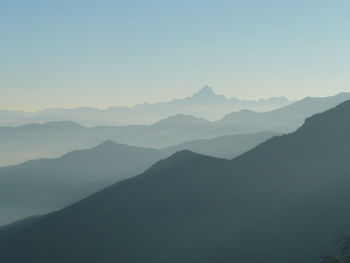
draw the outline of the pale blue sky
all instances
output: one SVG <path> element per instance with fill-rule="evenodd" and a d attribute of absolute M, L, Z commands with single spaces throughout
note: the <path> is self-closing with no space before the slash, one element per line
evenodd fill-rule
<path fill-rule="evenodd" d="M 210 1 L 201 0 L 171 1 L 137 1 L 41 0 L 0 0 L 0 108 L 34 110 L 50 107 L 67 107 L 86 106 L 107 107 L 113 105 L 130 105 L 146 101 L 153 102 L 188 96 L 208 83 L 215 91 L 229 97 L 254 98 L 284 95 L 293 99 L 308 96 L 324 96 L 350 90 L 350 0 L 312 0 L 274 1 L 270 0 Z"/>

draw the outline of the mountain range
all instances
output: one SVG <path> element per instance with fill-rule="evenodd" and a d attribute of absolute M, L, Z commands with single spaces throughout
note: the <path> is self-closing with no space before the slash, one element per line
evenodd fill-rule
<path fill-rule="evenodd" d="M 74 151 L 55 159 L 43 159 L 30 161 L 17 165 L 0 168 L 0 215 L 0 225 L 7 224 L 25 217 L 46 213 L 62 208 L 120 180 L 134 176 L 142 172 L 158 161 L 180 150 L 187 149 L 197 152 L 230 159 L 252 148 L 277 134 L 270 132 L 264 132 L 255 134 L 225 136 L 209 140 L 195 141 L 165 149 L 159 149 L 143 148 L 107 141 L 91 149 L 79 150 Z"/>
<path fill-rule="evenodd" d="M 168 116 L 180 114 L 193 115 L 212 120 L 217 120 L 227 113 L 243 109 L 247 109 L 261 111 L 266 111 L 274 109 L 290 104 L 292 102 L 283 97 L 275 98 L 261 99 L 256 101 L 252 100 L 241 100 L 236 98 L 228 99 L 225 96 L 216 94 L 209 86 L 206 86 L 191 96 L 181 99 L 177 99 L 167 102 L 163 102 L 151 104 L 149 103 L 138 104 L 132 107 L 122 107 L 118 106 L 101 109 L 90 107 L 84 107 L 68 109 L 66 108 L 53 108 L 30 113 L 28 112 L 0 110 L 0 125 L 5 126 L 16 126 L 34 122 L 63 121 L 68 120 L 80 123 L 86 126 L 108 125 L 117 126 L 121 126 L 138 124 L 149 125 Z"/>
<path fill-rule="evenodd" d="M 80 125 L 71 121 L 63 121 L 40 124 L 29 124 L 17 127 L 0 127 L 0 157 L 1 155 L 0 166 L 16 164 L 28 160 L 46 157 L 53 158 L 74 150 L 92 147 L 107 140 L 112 140 L 120 143 L 150 148 L 164 148 L 195 140 L 210 139 L 221 136 L 248 133 L 255 133 L 265 131 L 271 131 L 281 133 L 290 133 L 299 127 L 307 117 L 326 110 L 350 98 L 350 93 L 341 93 L 334 96 L 322 98 L 307 98 L 275 110 L 266 112 L 257 112 L 246 110 L 231 113 L 217 121 L 211 121 L 190 115 L 181 114 L 165 118 L 150 125 L 136 125 L 116 127 L 112 126 L 100 126 L 89 128 Z"/>
<path fill-rule="evenodd" d="M 120 144 L 111 141 L 107 141 L 99 145 L 90 149 L 73 151 L 56 159 L 43 159 L 30 161 L 14 166 L 0 167 L 0 198 L 2 201 L 0 204 L 0 225 L 8 223 L 21 218 L 33 215 L 45 213 L 64 207 L 122 179 L 130 177 L 142 172 L 154 163 L 167 156 L 160 151 L 153 149 L 136 147 Z"/>
<path fill-rule="evenodd" d="M 120 262 L 147 263 L 152 262 L 182 263 L 199 262 L 263 262 L 306 263 L 319 262 L 319 258 L 336 234 L 350 232 L 350 213 L 347 208 L 350 201 L 350 167 L 349 163 L 350 143 L 350 100 L 334 108 L 308 118 L 302 126 L 291 134 L 274 137 L 232 160 L 219 159 L 186 151 L 181 151 L 157 163 L 140 175 L 117 183 L 85 199 L 57 212 L 4 228 L 0 232 L 0 258 L 6 262 L 25 262 L 29 263 L 52 262 L 99 262 L 103 263 Z"/>

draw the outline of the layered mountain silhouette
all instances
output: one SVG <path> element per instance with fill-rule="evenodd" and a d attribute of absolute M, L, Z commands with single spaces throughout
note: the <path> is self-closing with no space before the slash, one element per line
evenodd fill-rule
<path fill-rule="evenodd" d="M 350 232 L 350 213 L 347 208 L 350 201 L 350 166 L 349 162 L 350 144 L 350 100 L 335 108 L 307 119 L 302 127 L 292 134 L 272 138 L 231 161 L 183 151 L 157 163 L 141 175 L 120 182 L 69 207 L 27 223 L 0 230 L 0 258 L 6 262 L 136 262 L 209 262 L 278 262 L 295 263 L 318 262 L 323 250 L 336 234 Z"/>
<path fill-rule="evenodd" d="M 241 100 L 236 98 L 228 99 L 224 96 L 215 93 L 209 86 L 206 86 L 191 96 L 181 99 L 177 99 L 167 102 L 153 103 L 155 104 L 145 103 L 136 105 L 132 107 L 110 107 L 106 109 L 101 109 L 90 107 L 84 107 L 69 109 L 64 108 L 48 109 L 32 113 L 16 111 L 0 111 L 0 125 L 20 125 L 25 123 L 70 120 L 89 126 L 106 125 L 121 126 L 138 124 L 149 125 L 161 119 L 166 118 L 171 115 L 176 115 L 180 114 L 193 115 L 213 120 L 216 120 L 228 113 L 235 110 L 248 109 L 260 111 L 265 111 L 275 109 L 292 103 L 283 97 L 277 98 L 261 99 L 256 101 L 250 100 Z"/>
<path fill-rule="evenodd" d="M 98 129 L 89 129 L 71 121 L 64 121 L 60 122 L 50 122 L 42 124 L 34 123 L 16 127 L 0 127 L 0 166 L 20 164 L 25 161 L 42 158 L 55 158 L 74 150 L 92 147 L 103 142 L 111 137 L 108 132 L 108 128 Z"/>
<path fill-rule="evenodd" d="M 112 141 L 107 141 L 91 149 L 74 151 L 56 159 L 42 159 L 33 161 L 29 161 L 19 165 L 0 168 L 0 212 L 0 225 L 12 222 L 21 218 L 37 214 L 45 213 L 62 208 L 122 179 L 137 175 L 161 159 L 167 156 L 160 151 L 155 149 L 134 147 L 128 145 L 118 144 Z"/>
<path fill-rule="evenodd" d="M 271 132 L 259 132 L 259 133 L 231 135 L 223 136 L 211 139 L 197 140 L 186 142 L 175 146 L 169 147 L 162 149 L 163 152 L 170 154 L 183 150 L 189 150 L 193 152 L 220 158 L 231 159 L 253 148 L 259 144 L 275 136 L 279 135 L 279 133 Z"/>
<path fill-rule="evenodd" d="M 294 103 L 278 109 L 266 112 L 256 112 L 249 110 L 244 110 L 237 112 L 233 112 L 227 115 L 217 123 L 223 125 L 240 127 L 244 132 L 249 131 L 251 132 L 259 130 L 270 130 L 287 132 L 294 131 L 297 127 L 301 126 L 306 118 L 318 113 L 325 111 L 345 101 L 350 99 L 350 93 L 340 93 L 334 96 L 321 98 L 313 97 L 308 97 Z"/>
<path fill-rule="evenodd" d="M 0 225 L 6 224 L 25 217 L 48 212 L 62 208 L 79 200 L 119 180 L 137 175 L 145 170 L 158 161 L 180 150 L 186 149 L 219 157 L 231 159 L 277 134 L 270 132 L 264 132 L 255 134 L 246 134 L 221 137 L 210 140 L 195 141 L 164 149 L 141 148 L 128 145 L 118 144 L 112 141 L 107 141 L 90 149 L 74 151 L 56 159 L 44 159 L 29 161 L 19 165 L 0 168 L 0 200 Z"/>
<path fill-rule="evenodd" d="M 116 127 L 112 126 L 99 126 L 92 128 L 84 127 L 71 121 L 53 122 L 42 124 L 32 124 L 16 127 L 0 127 L 0 157 L 0 166 L 17 164 L 27 160 L 36 159 L 45 157 L 54 158 L 71 151 L 91 147 L 108 140 L 112 140 L 122 143 L 141 147 L 160 148 L 169 147 L 190 141 L 204 139 L 210 139 L 221 136 L 248 133 L 255 133 L 263 131 L 272 131 L 282 133 L 290 133 L 300 126 L 307 117 L 326 110 L 350 98 L 350 93 L 342 93 L 335 96 L 322 98 L 308 98 L 275 110 L 261 113 L 248 110 L 233 112 L 218 121 L 210 121 L 190 115 L 182 114 L 171 116 L 149 125 L 137 125 Z M 205 89 L 195 96 L 201 97 L 210 97 L 210 89 Z M 219 95 L 218 100 L 223 100 Z"/>

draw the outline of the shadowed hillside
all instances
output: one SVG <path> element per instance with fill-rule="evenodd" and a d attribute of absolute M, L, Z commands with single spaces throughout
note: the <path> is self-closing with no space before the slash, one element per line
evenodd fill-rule
<path fill-rule="evenodd" d="M 31 223 L 7 228 L 1 232 L 0 245 L 0 257 L 10 262 L 129 262 L 277 262 L 298 263 L 317 262 L 323 249 L 335 234 L 350 232 L 350 213 L 347 208 L 350 201 L 350 167 L 349 163 L 350 143 L 350 100 L 335 108 L 307 119 L 304 125 L 294 133 L 273 138 L 231 161 L 204 156 L 187 151 L 179 152 L 167 159 L 160 161 L 141 175 L 118 183 L 67 208 L 43 217 Z"/>

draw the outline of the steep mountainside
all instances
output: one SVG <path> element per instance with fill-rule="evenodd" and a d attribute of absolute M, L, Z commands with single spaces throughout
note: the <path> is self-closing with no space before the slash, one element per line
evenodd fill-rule
<path fill-rule="evenodd" d="M 118 183 L 78 203 L 29 223 L 7 228 L 0 232 L 0 257 L 7 262 L 145 262 L 272 262 L 301 263 L 318 262 L 323 250 L 336 234 L 350 232 L 350 212 L 347 208 L 350 201 L 350 161 L 350 100 L 333 109 L 308 119 L 302 127 L 292 134 L 273 138 L 231 161 L 213 158 L 186 151 L 179 152 L 169 158 L 159 162 L 141 175 Z"/>

